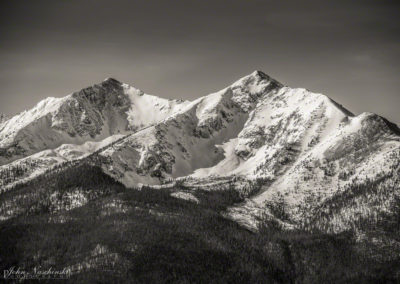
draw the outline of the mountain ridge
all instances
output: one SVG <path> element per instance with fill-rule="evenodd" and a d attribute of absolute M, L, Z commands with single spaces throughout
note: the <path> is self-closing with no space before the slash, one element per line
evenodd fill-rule
<path fill-rule="evenodd" d="M 285 86 L 261 71 L 255 71 L 223 89 L 192 101 L 170 100 L 159 98 L 111 78 L 60 99 L 51 98 L 43 100 L 36 107 L 1 124 L 0 139 L 0 173 L 17 172 L 2 181 L 3 190 L 9 190 L 15 183 L 27 181 L 64 162 L 82 160 L 94 155 L 103 171 L 126 186 L 157 185 L 172 180 L 189 178 L 201 180 L 221 177 L 231 179 L 239 176 L 252 180 L 263 179 L 265 183 L 259 193 L 249 197 L 247 202 L 228 209 L 229 217 L 251 228 L 255 227 L 261 215 L 272 215 L 269 203 L 284 202 L 292 223 L 301 220 L 304 204 L 309 204 L 311 210 L 340 193 L 343 189 L 362 185 L 369 180 L 376 180 L 394 170 L 399 162 L 400 145 L 399 130 L 395 124 L 375 114 L 365 113 L 356 116 L 341 105 L 325 95 L 311 92 L 305 89 Z M 314 197 L 313 203 L 306 201 Z"/>

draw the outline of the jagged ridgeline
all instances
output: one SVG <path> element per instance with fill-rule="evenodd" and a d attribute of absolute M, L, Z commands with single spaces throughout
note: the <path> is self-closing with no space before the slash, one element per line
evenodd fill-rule
<path fill-rule="evenodd" d="M 388 280 L 395 281 L 399 277 L 400 130 L 396 125 L 373 113 L 355 115 L 325 95 L 286 86 L 262 72 L 256 71 L 221 90 L 192 101 L 170 100 L 157 97 L 111 78 L 62 98 L 48 98 L 40 102 L 32 109 L 10 118 L 0 116 L 0 217 L 2 265 L 57 265 L 70 268 L 80 282 L 112 279 L 115 275 L 99 270 L 104 266 L 119 273 L 121 282 L 132 277 L 139 282 L 163 282 L 167 281 L 208 282 L 215 278 L 227 283 L 239 279 L 245 282 L 322 282 L 329 274 L 335 282 Z M 27 247 L 29 242 L 35 243 L 36 250 Z"/>

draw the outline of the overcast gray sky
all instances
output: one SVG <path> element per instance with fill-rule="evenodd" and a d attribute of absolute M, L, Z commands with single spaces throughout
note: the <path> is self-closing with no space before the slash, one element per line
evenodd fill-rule
<path fill-rule="evenodd" d="M 109 77 L 128 83 L 148 93 L 169 98 L 192 99 L 223 88 L 237 79 L 257 70 L 261 70 L 283 83 L 292 87 L 301 87 L 326 94 L 355 113 L 366 111 L 374 112 L 386 117 L 396 123 L 400 124 L 400 64 L 400 1 L 378 0 L 305 0 L 262 1 L 258 0 L 145 0 L 141 1 L 99 0 L 60 0 L 10 1 L 0 0 L 0 112 L 11 114 L 30 108 L 43 98 L 50 96 L 61 97 Z"/>

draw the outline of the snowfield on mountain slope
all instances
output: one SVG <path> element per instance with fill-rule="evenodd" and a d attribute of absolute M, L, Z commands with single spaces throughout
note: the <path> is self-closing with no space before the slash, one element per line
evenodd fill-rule
<path fill-rule="evenodd" d="M 138 129 L 154 124 L 161 121 L 175 113 L 180 111 L 191 102 L 179 100 L 170 100 L 161 98 L 151 95 L 146 94 L 139 90 L 126 84 L 123 83 L 124 93 L 128 95 L 131 105 L 127 113 L 127 119 L 131 127 Z"/>
<path fill-rule="evenodd" d="M 212 173 L 219 175 L 245 175 L 249 177 L 273 177 L 278 167 L 264 168 L 265 162 L 275 158 L 279 152 L 284 152 L 287 145 L 292 145 L 301 153 L 307 151 L 310 141 L 323 141 L 327 134 L 335 130 L 339 125 L 350 113 L 338 107 L 324 95 L 312 93 L 304 89 L 292 89 L 285 86 L 276 93 L 272 93 L 259 99 L 258 103 L 249 115 L 250 117 L 237 137 L 220 146 L 225 152 L 225 159 L 210 169 L 198 169 L 192 176 L 197 177 L 203 177 Z M 275 161 L 270 161 L 270 166 Z"/>
<path fill-rule="evenodd" d="M 105 149 L 100 155 L 106 158 L 105 162 L 108 166 L 106 171 L 116 177 L 120 177 L 122 182 L 128 186 L 133 186 L 139 183 L 148 183 L 155 184 L 160 183 L 160 178 L 167 178 L 184 176 L 189 174 L 199 167 L 212 166 L 223 157 L 216 145 L 236 136 L 242 128 L 248 116 L 243 112 L 234 116 L 236 109 L 223 98 L 231 94 L 222 92 L 218 94 L 219 101 L 215 108 L 207 108 L 209 99 L 215 101 L 215 95 L 194 101 L 184 110 L 174 115 L 157 125 L 138 132 L 114 145 L 109 149 Z M 223 111 L 226 117 L 222 119 L 213 113 Z M 215 128 L 220 130 L 215 134 Z M 211 123 L 211 127 L 206 123 Z"/>
<path fill-rule="evenodd" d="M 17 160 L 5 165 L 0 166 L 0 176 L 4 173 L 8 171 L 12 173 L 7 176 L 9 177 L 0 179 L 0 192 L 6 191 L 14 185 L 31 179 L 43 173 L 47 170 L 61 163 L 84 158 L 98 150 L 124 137 L 125 136 L 120 134 L 107 137 L 106 139 L 97 142 L 91 141 L 86 142 L 80 145 L 70 144 L 64 144 L 55 149 L 41 151 L 28 157 Z M 13 173 L 17 168 L 19 173 Z"/>

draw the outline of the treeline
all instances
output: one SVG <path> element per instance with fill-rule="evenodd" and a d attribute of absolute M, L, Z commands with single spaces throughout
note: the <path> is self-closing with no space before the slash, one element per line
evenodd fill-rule
<path fill-rule="evenodd" d="M 19 215 L 40 214 L 46 212 L 52 212 L 63 209 L 68 208 L 77 196 L 88 201 L 107 195 L 113 192 L 121 192 L 126 188 L 111 177 L 103 173 L 101 168 L 87 164 L 82 164 L 75 167 L 64 168 L 57 171 L 53 169 L 53 171 L 44 175 L 40 176 L 25 184 L 16 185 L 14 189 L 1 194 L 0 197 L 0 211 L 3 216 L 15 217 Z"/>
<path fill-rule="evenodd" d="M 38 162 L 34 160 L 29 159 L 21 163 L 14 165 L 7 166 L 0 169 L 0 186 L 5 185 L 11 183 L 15 181 L 19 178 L 23 176 L 28 172 L 35 168 L 38 164 Z"/>
<path fill-rule="evenodd" d="M 400 169 L 392 167 L 389 172 L 374 179 L 366 177 L 365 180 L 355 180 L 341 189 L 333 196 L 323 201 L 323 203 L 309 211 L 305 210 L 302 214 L 302 223 L 299 225 L 304 229 L 310 231 L 317 230 L 321 230 L 325 232 L 331 232 L 349 229 L 358 230 L 364 232 L 373 231 L 379 229 L 386 231 L 390 228 L 400 231 L 400 202 Z"/>
<path fill-rule="evenodd" d="M 217 191 L 196 195 L 202 201 L 198 204 L 170 196 L 174 189 L 160 190 L 145 187 L 140 190 L 131 189 L 113 193 L 94 202 L 64 213 L 69 221 L 62 223 L 54 223 L 46 222 L 50 215 L 46 212 L 0 223 L 0 270 L 13 265 L 29 269 L 39 266 L 46 267 L 51 266 L 55 269 L 70 268 L 78 268 L 67 282 L 72 283 L 265 283 L 355 283 L 394 282 L 398 280 L 399 259 L 388 262 L 379 262 L 369 256 L 356 244 L 354 233 L 349 231 L 338 234 L 327 234 L 319 231 L 309 232 L 302 230 L 287 230 L 273 221 L 265 221 L 260 224 L 258 233 L 253 233 L 222 217 L 218 211 L 229 203 L 234 203 L 238 197 L 232 192 L 232 199 Z M 124 213 L 118 212 L 107 215 L 102 214 L 104 207 L 115 202 L 124 204 L 127 209 Z"/>

